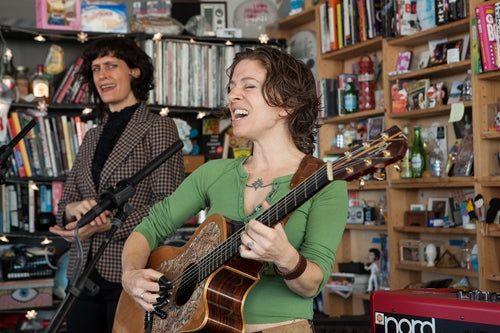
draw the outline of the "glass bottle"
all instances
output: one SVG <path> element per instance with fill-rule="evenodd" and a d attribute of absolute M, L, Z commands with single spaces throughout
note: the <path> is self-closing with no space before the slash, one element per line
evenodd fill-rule
<path fill-rule="evenodd" d="M 472 266 L 471 259 L 471 254 L 473 246 L 473 245 L 469 237 L 464 237 L 463 240 L 460 250 L 460 266 L 465 269 L 470 270 L 471 264 Z"/>
<path fill-rule="evenodd" d="M 405 124 L 403 128 L 403 132 L 405 135 L 407 139 L 408 147 L 404 156 L 401 162 L 401 168 L 400 177 L 401 179 L 405 179 L 412 178 L 411 156 L 412 142 L 411 144 L 410 132 L 408 124 Z"/>
<path fill-rule="evenodd" d="M 471 77 L 471 71 L 472 70 L 468 69 L 467 74 L 463 82 L 462 89 L 462 100 L 465 101 L 470 101 L 472 100 L 472 96 Z"/>
<path fill-rule="evenodd" d="M 1 74 L 2 80 L 5 86 L 6 86 L 13 91 L 15 90 L 15 71 L 13 63 L 13 57 L 11 52 L 7 51 L 6 51 L 2 59 L 2 72 Z"/>
<path fill-rule="evenodd" d="M 358 111 L 358 92 L 355 86 L 353 79 L 349 77 L 348 79 L 347 77 L 346 85 L 344 93 L 344 109 L 345 109 L 347 113 L 353 113 Z"/>
<path fill-rule="evenodd" d="M 357 134 L 356 125 L 356 124 L 352 122 L 346 126 L 344 130 L 344 141 L 345 147 L 350 147 L 356 139 Z"/>
<path fill-rule="evenodd" d="M 50 82 L 46 77 L 43 71 L 43 65 L 38 63 L 36 73 L 32 76 L 30 84 L 31 84 L 31 91 L 35 98 L 35 100 L 44 100 L 48 103 L 50 99 Z"/>
<path fill-rule="evenodd" d="M 16 69 L 15 79 L 18 99 L 21 99 L 29 94 L 29 85 L 28 68 L 25 66 L 17 66 Z"/>
<path fill-rule="evenodd" d="M 337 130 L 336 140 L 336 144 L 337 148 L 345 148 L 344 133 L 344 126 L 343 124 L 339 124 Z"/>
<path fill-rule="evenodd" d="M 412 178 L 421 178 L 426 165 L 425 160 L 425 153 L 422 142 L 421 137 L 421 133 L 420 126 L 416 125 L 414 128 L 414 137 L 413 146 L 411 152 Z"/>

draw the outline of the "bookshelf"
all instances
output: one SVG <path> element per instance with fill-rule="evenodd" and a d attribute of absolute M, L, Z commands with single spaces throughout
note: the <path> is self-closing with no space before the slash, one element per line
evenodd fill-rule
<path fill-rule="evenodd" d="M 493 121 L 488 118 L 488 105 L 499 102 L 500 76 L 498 71 L 472 74 L 473 101 L 463 102 L 464 110 L 472 110 L 472 125 L 474 152 L 474 175 L 435 178 L 401 179 L 393 168 L 387 168 L 387 180 L 383 182 L 368 182 L 361 190 L 358 183 L 352 182 L 348 185 L 348 190 L 357 190 L 362 198 L 387 194 L 387 225 L 376 229 L 362 225 L 347 225 L 337 255 L 337 262 L 333 272 L 338 272 L 338 263 L 353 261 L 364 261 L 364 254 L 373 239 L 384 233 L 388 235 L 390 268 L 389 289 L 419 286 L 428 281 L 451 278 L 454 283 L 466 278 L 471 287 L 485 291 L 498 292 L 500 285 L 500 260 L 498 256 L 500 229 L 497 224 L 478 223 L 477 229 L 416 227 L 404 225 L 404 212 L 410 209 L 411 204 L 427 204 L 429 197 L 449 197 L 450 193 L 464 192 L 470 195 L 483 194 L 486 210 L 490 199 L 498 197 L 500 168 L 496 157 L 500 149 L 498 132 L 491 132 L 487 127 Z M 446 37 L 450 40 L 463 38 L 467 34 L 471 35 L 471 23 L 475 7 L 485 3 L 496 3 L 492 1 L 473 0 L 469 2 L 469 12 L 467 17 L 407 36 L 385 38 L 379 37 L 330 52 L 321 54 L 321 43 L 318 37 L 321 33 L 319 8 L 326 0 L 294 16 L 281 19 L 276 37 L 288 39 L 301 30 L 310 29 L 316 33 L 318 54 L 318 78 L 337 76 L 341 73 L 350 72 L 353 63 L 357 62 L 362 55 L 375 53 L 383 58 L 381 87 L 384 91 L 384 104 L 382 109 L 320 119 L 319 156 L 324 157 L 339 152 L 331 143 L 336 135 L 337 125 L 355 120 L 382 115 L 385 120 L 385 128 L 396 125 L 401 127 L 405 124 L 427 126 L 436 122 L 446 127 L 448 148 L 455 139 L 453 126 L 448 121 L 453 110 L 451 105 L 445 104 L 409 112 L 392 113 L 391 96 L 391 80 L 429 78 L 432 83 L 443 81 L 447 87 L 451 87 L 451 82 L 464 79 L 468 69 L 474 69 L 474 62 L 469 59 L 393 75 L 388 75 L 395 70 L 399 52 L 409 50 L 418 53 L 428 47 L 428 41 Z M 400 263 L 399 241 L 406 239 L 440 242 L 459 259 L 459 245 L 463 237 L 470 237 L 478 246 L 479 271 L 475 272 L 460 268 L 431 267 Z M 328 315 L 364 314 L 363 299 L 367 300 L 366 295 L 354 295 L 345 299 L 336 295 L 325 293 L 325 310 Z"/>

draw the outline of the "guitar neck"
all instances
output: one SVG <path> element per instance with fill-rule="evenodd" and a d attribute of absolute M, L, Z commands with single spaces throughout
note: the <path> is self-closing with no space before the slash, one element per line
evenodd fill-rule
<path fill-rule="evenodd" d="M 394 126 L 373 138 L 368 142 L 356 146 L 331 163 L 326 163 L 308 177 L 261 214 L 254 218 L 268 226 L 273 226 L 313 196 L 330 182 L 334 180 L 344 180 L 349 181 L 380 169 L 403 158 L 407 148 L 407 141 L 398 126 Z M 241 242 L 241 235 L 244 230 L 243 226 L 233 233 L 222 243 L 200 260 L 199 281 L 207 277 L 226 262 L 238 253 Z"/>

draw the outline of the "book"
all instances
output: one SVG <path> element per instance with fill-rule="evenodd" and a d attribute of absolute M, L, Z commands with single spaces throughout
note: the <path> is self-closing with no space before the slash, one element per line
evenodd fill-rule
<path fill-rule="evenodd" d="M 461 102 L 462 100 L 462 93 L 463 81 L 454 81 L 452 84 L 448 97 L 448 99 L 447 104 L 451 104 Z"/>
<path fill-rule="evenodd" d="M 38 141 L 40 139 L 40 144 L 45 167 L 44 171 L 44 175 L 51 177 L 55 176 L 54 175 L 54 166 L 51 159 L 50 152 L 48 137 L 45 123 L 44 119 L 41 115 L 36 117 L 37 122 L 36 126 L 37 130 L 36 132 Z"/>
<path fill-rule="evenodd" d="M 480 53 L 479 48 L 479 44 L 477 26 L 477 22 L 475 17 L 472 17 L 471 20 L 471 42 L 470 40 L 471 46 L 471 60 L 474 74 L 478 74 L 482 72 L 482 66 Z"/>
<path fill-rule="evenodd" d="M 59 118 L 61 122 L 62 135 L 63 134 L 66 151 L 66 155 L 68 168 L 69 171 L 72 168 L 74 155 L 74 150 L 72 141 L 73 139 L 70 135 L 69 124 L 67 116 L 63 115 Z"/>
<path fill-rule="evenodd" d="M 338 88 L 338 84 L 339 82 L 338 78 L 324 78 L 320 80 L 321 92 L 321 97 L 323 108 L 322 113 L 322 117 L 330 117 L 339 115 L 338 102 L 337 98 L 338 98 L 337 92 Z"/>
<path fill-rule="evenodd" d="M 57 215 L 58 204 L 62 195 L 63 189 L 64 184 L 63 181 L 52 181 L 52 212 L 56 217 Z"/>
<path fill-rule="evenodd" d="M 25 140 L 24 139 L 19 141 L 19 143 L 18 143 L 22 158 L 24 167 L 25 169 L 26 177 L 32 177 L 33 175 L 30 160 L 28 154 Z M 11 112 L 10 117 L 8 118 L 12 119 L 14 130 L 16 135 L 21 132 L 22 129 L 19 114 L 16 112 Z"/>
<path fill-rule="evenodd" d="M 49 153 L 50 163 L 52 167 L 52 172 L 54 177 L 56 177 L 60 174 L 61 170 L 61 168 L 56 159 L 55 145 L 54 141 L 53 134 L 49 118 L 43 118 L 44 125 L 45 129 L 46 139 L 48 147 Z"/>
<path fill-rule="evenodd" d="M 418 32 L 419 30 L 417 22 L 417 15 L 416 8 L 417 0 L 402 0 L 401 13 L 401 25 L 400 36 L 406 36 L 411 35 Z"/>
<path fill-rule="evenodd" d="M 417 80 L 414 80 L 408 83 L 407 104 L 406 109 L 410 111 L 411 110 L 425 109 L 428 107 L 427 96 L 427 92 L 430 86 L 430 79 L 421 79 Z"/>
<path fill-rule="evenodd" d="M 57 144 L 55 146 L 58 152 L 58 155 L 62 165 L 61 174 L 65 174 L 70 169 L 68 163 L 66 147 L 65 139 L 62 127 L 61 118 L 59 117 L 52 117 L 51 120 L 53 124 L 52 128 L 53 130 L 55 140 L 53 141 Z"/>
<path fill-rule="evenodd" d="M 475 9 L 476 21 L 478 34 L 479 48 L 482 61 L 483 70 L 488 71 L 497 70 L 498 68 L 497 58 L 498 54 L 498 47 L 495 34 L 494 32 L 496 28 L 495 17 L 495 8 L 494 4 L 484 4 L 476 7 Z"/>
<path fill-rule="evenodd" d="M 335 50 L 339 49 L 338 32 L 338 28 L 337 13 L 338 9 L 340 6 L 340 0 L 328 0 L 328 14 L 329 30 L 331 45 L 331 50 Z"/>
<path fill-rule="evenodd" d="M 83 58 L 79 57 L 76 61 L 74 65 L 74 66 L 69 67 L 71 68 L 67 71 L 71 71 L 65 82 L 62 82 L 63 86 L 60 91 L 55 102 L 58 103 L 62 103 L 68 91 L 75 80 L 76 76 L 76 74 L 79 70 L 83 62 Z"/>
<path fill-rule="evenodd" d="M 412 51 L 408 50 L 406 51 L 399 52 L 397 61 L 396 68 L 397 73 L 403 73 L 409 71 L 412 57 Z"/>
<path fill-rule="evenodd" d="M 405 79 L 398 79 L 396 80 L 391 80 L 391 86 L 392 108 L 392 113 L 400 113 L 406 111 L 406 107 L 407 101 L 409 80 Z"/>
<path fill-rule="evenodd" d="M 21 143 L 20 141 L 19 143 L 15 145 L 13 149 L 13 153 L 17 167 L 18 173 L 20 177 L 27 177 L 26 171 L 23 158 L 20 147 Z M 7 126 L 10 138 L 13 139 L 16 135 L 17 134 L 12 117 L 7 118 Z M 23 139 L 21 141 L 24 143 Z"/>

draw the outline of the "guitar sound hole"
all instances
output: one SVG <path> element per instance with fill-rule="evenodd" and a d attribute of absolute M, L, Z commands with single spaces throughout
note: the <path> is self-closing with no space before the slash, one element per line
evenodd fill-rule
<path fill-rule="evenodd" d="M 179 307 L 183 305 L 189 300 L 195 289 L 197 284 L 198 270 L 198 266 L 194 264 L 189 264 L 191 265 L 187 266 L 182 275 L 182 278 L 176 293 L 176 303 Z"/>

